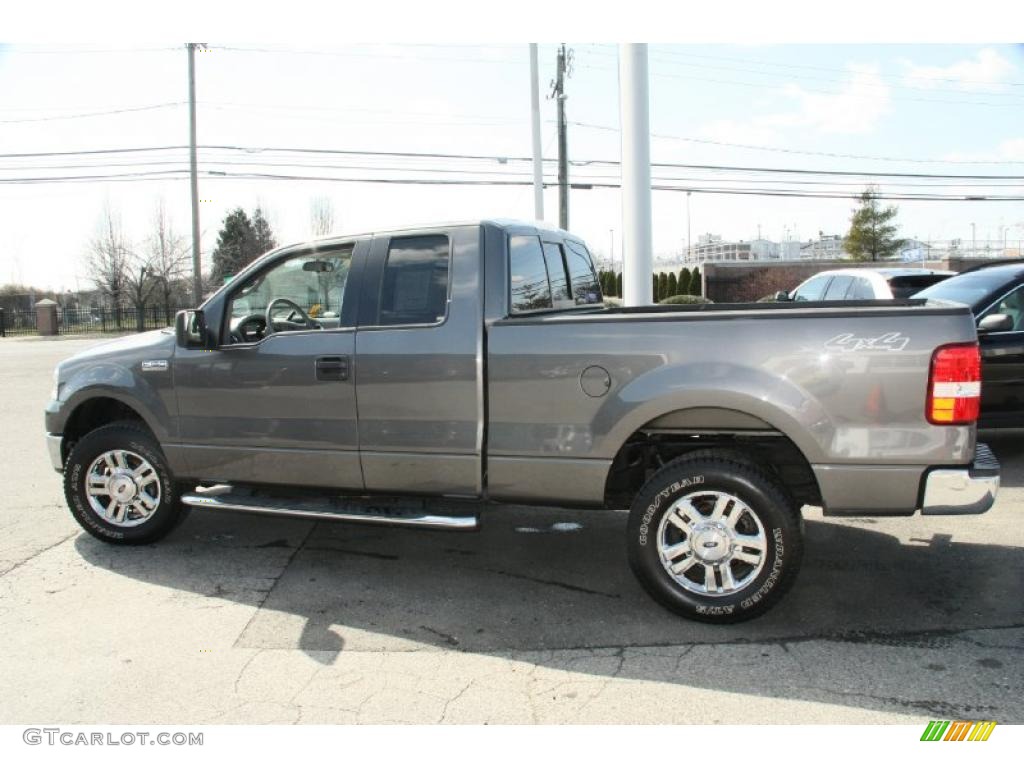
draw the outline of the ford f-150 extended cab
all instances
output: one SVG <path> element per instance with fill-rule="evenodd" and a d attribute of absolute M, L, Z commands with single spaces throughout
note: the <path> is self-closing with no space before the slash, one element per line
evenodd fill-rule
<path fill-rule="evenodd" d="M 628 510 L 628 561 L 649 594 L 670 609 L 691 618 L 723 622 L 755 617 L 779 599 L 795 579 L 803 552 L 801 506 L 820 505 L 828 515 L 978 514 L 991 508 L 999 486 L 999 465 L 974 434 L 980 393 L 979 357 L 974 322 L 967 306 L 922 300 L 606 308 L 586 244 L 564 231 L 508 221 L 485 221 L 321 240 L 268 252 L 196 309 L 178 314 L 176 328 L 124 338 L 85 351 L 58 365 L 46 420 L 50 453 L 74 517 L 91 534 L 109 543 L 150 543 L 171 532 L 186 508 L 246 511 L 309 518 L 472 529 L 493 502 Z"/>

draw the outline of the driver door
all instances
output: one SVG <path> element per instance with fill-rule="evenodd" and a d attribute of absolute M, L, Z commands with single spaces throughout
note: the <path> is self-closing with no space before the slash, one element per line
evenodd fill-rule
<path fill-rule="evenodd" d="M 200 480 L 236 483 L 291 485 L 362 490 L 354 383 L 357 267 L 364 260 L 367 240 L 288 252 L 253 273 L 243 275 L 225 299 L 220 336 L 224 343 L 211 350 L 178 349 L 173 364 L 179 412 L 179 437 L 191 474 Z"/>

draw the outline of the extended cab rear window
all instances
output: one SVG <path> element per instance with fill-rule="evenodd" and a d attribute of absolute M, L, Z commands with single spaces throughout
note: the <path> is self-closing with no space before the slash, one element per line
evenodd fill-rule
<path fill-rule="evenodd" d="M 512 313 L 518 313 L 549 309 L 553 307 L 551 290 L 545 258 L 539 238 L 535 236 L 511 236 L 509 241 L 510 295 L 510 309 Z"/>
<path fill-rule="evenodd" d="M 576 305 L 602 304 L 603 300 L 599 282 L 593 266 L 592 257 L 582 243 L 570 240 L 566 240 L 565 256 L 572 288 L 572 295 Z"/>
<path fill-rule="evenodd" d="M 446 315 L 448 287 L 449 241 L 444 234 L 392 238 L 390 242 L 381 287 L 379 318 L 378 324 L 383 326 L 396 325 L 433 324 L 443 321 Z"/>

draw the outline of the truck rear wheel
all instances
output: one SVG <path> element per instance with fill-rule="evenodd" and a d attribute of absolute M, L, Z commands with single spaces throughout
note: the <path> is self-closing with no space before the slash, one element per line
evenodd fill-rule
<path fill-rule="evenodd" d="M 157 441 L 143 428 L 131 422 L 117 422 L 92 431 L 76 443 L 67 459 L 64 470 L 65 497 L 73 515 L 85 531 L 105 542 L 119 544 L 146 544 L 162 538 L 180 522 L 183 516 L 176 484 Z"/>
<path fill-rule="evenodd" d="M 632 505 L 627 528 L 629 561 L 633 572 L 649 594 L 669 610 L 691 619 L 715 623 L 732 623 L 756 617 L 776 603 L 792 585 L 799 569 L 803 547 L 799 508 L 781 484 L 753 463 L 731 454 L 704 451 L 684 456 L 663 466 L 643 487 Z"/>

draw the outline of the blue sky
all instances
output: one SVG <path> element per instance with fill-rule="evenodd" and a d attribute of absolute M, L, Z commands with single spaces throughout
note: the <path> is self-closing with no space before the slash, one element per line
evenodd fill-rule
<path fill-rule="evenodd" d="M 655 45 L 650 48 L 652 159 L 657 162 L 805 169 L 1024 176 L 1024 47 L 1000 45 L 813 45 L 741 46 Z M 522 156 L 530 154 L 527 45 L 264 46 L 241 43 L 213 43 L 197 57 L 200 144 Z M 89 46 L 6 46 L 0 50 L 0 146 L 5 154 L 184 144 L 187 139 L 185 52 L 177 44 L 147 44 L 133 51 L 96 43 Z M 0 185 L 0 282 L 19 281 L 57 289 L 88 285 L 81 259 L 104 205 L 118 212 L 131 238 L 143 240 L 156 202 L 162 198 L 179 231 L 188 232 L 188 183 L 180 179 Z M 339 233 L 437 220 L 499 216 L 532 218 L 532 194 L 527 187 L 430 187 L 203 177 L 200 186 L 204 252 L 209 255 L 225 210 L 264 205 L 282 242 L 308 237 L 310 198 L 324 196 L 332 201 Z M 843 232 L 853 201 L 702 194 L 691 196 L 691 235 L 708 231 L 734 238 L 771 237 Z M 573 43 L 575 67 L 567 86 L 571 160 L 619 160 L 617 47 Z M 304 175 L 498 178 L 529 166 L 492 162 L 293 156 L 210 151 L 199 157 L 202 170 L 282 172 Z M 973 221 L 980 238 L 1024 239 L 1024 203 L 902 202 L 900 220 L 904 236 L 969 239 Z M 165 165 L 140 166 L 140 155 L 3 160 L 0 179 L 186 168 L 184 152 L 146 156 Z M 602 254 L 620 234 L 620 202 L 617 190 L 574 190 L 570 226 Z M 654 192 L 654 251 L 663 257 L 679 251 L 686 238 L 685 194 Z M 675 171 L 695 186 L 765 187 L 764 174 Z M 555 154 L 554 104 L 542 103 L 545 156 Z M 543 91 L 554 72 L 554 45 L 540 47 Z M 572 176 L 580 182 L 593 173 L 615 176 L 615 168 L 573 166 Z M 546 191 L 546 219 L 557 219 L 556 192 Z M 957 185 L 939 191 L 970 195 L 980 188 Z M 835 184 L 852 191 L 872 178 Z M 150 109 L 82 117 L 78 114 L 140 108 Z M 993 191 L 1023 193 L 1024 185 L 1012 186 Z M 897 190 L 890 181 L 875 179 L 884 190 Z"/>

